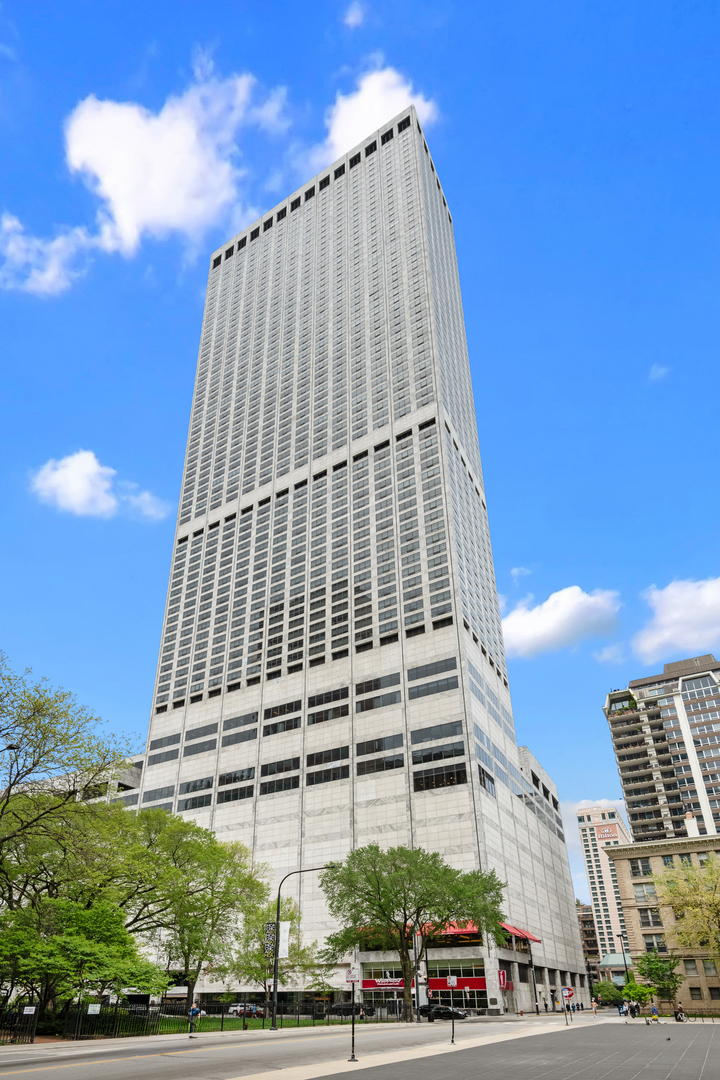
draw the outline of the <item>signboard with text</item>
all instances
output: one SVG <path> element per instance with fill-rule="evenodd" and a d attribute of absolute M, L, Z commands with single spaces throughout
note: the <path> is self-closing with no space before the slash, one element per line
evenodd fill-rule
<path fill-rule="evenodd" d="M 349 968 L 346 972 L 346 983 L 356 983 L 361 981 L 360 977 L 360 973 L 358 968 Z"/>
<path fill-rule="evenodd" d="M 501 968 L 498 973 L 499 981 L 499 985 L 501 989 L 505 989 L 507 986 L 507 972 Z"/>
<path fill-rule="evenodd" d="M 617 824 L 610 824 L 608 825 L 599 825 L 595 827 L 596 834 L 598 841 L 615 840 L 619 839 L 618 828 Z"/>
<path fill-rule="evenodd" d="M 391 990 L 402 991 L 404 984 L 402 978 L 395 978 L 391 979 L 362 979 L 362 986 L 363 990 Z M 486 990 L 486 977 L 471 977 L 457 976 L 457 989 L 474 990 Z M 448 988 L 447 978 L 435 978 L 431 977 L 428 981 L 428 990 L 444 990 Z M 512 990 L 512 984 L 508 983 L 507 988 Z M 414 979 L 412 985 L 414 986 Z"/>

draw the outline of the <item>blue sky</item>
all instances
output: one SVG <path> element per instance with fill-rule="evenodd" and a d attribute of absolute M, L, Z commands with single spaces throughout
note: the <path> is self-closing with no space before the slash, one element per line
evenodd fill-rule
<path fill-rule="evenodd" d="M 150 701 L 201 318 L 208 253 L 229 234 L 295 187 L 331 154 L 413 100 L 418 103 L 454 218 L 498 582 L 505 603 L 511 681 L 518 731 L 550 771 L 567 801 L 618 797 L 619 783 L 601 709 L 605 692 L 677 658 L 720 648 L 720 568 L 718 564 L 718 367 L 720 15 L 713 3 L 471 3 L 163 4 L 5 3 L 0 7 L 0 320 L 2 328 L 2 647 L 15 667 L 27 666 L 68 688 L 115 728 L 144 735 Z"/>

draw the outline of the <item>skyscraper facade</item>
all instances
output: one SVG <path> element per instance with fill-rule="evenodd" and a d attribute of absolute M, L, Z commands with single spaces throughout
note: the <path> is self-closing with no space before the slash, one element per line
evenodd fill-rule
<path fill-rule="evenodd" d="M 580 809 L 577 816 L 589 887 L 591 893 L 597 940 L 601 958 L 610 953 L 627 951 L 627 942 L 625 922 L 614 864 L 609 860 L 607 848 L 632 843 L 631 836 L 616 807 L 592 807 Z"/>
<path fill-rule="evenodd" d="M 611 732 L 626 806 L 634 840 L 657 840 L 686 836 L 686 814 L 694 814 L 701 835 L 716 835 L 720 829 L 720 664 L 712 654 L 664 664 L 664 673 L 630 681 L 627 688 L 614 691 L 607 696 L 604 710 Z"/>
<path fill-rule="evenodd" d="M 551 987 L 585 971 L 555 785 L 525 747 L 517 747 L 507 676 L 451 217 L 423 132 L 411 107 L 223 246 L 211 260 L 184 475 L 140 806 L 161 806 L 190 815 L 225 839 L 242 840 L 275 875 L 340 859 L 353 847 L 370 843 L 415 845 L 439 851 L 457 868 L 495 868 L 507 887 L 510 923 L 542 939 L 534 962 L 547 967 Z M 316 879 L 311 874 L 291 879 L 307 935 L 320 938 L 332 927 Z M 499 1001 L 499 978 L 494 964 L 482 994 Z M 503 962 L 516 963 L 516 950 L 508 949 Z"/>

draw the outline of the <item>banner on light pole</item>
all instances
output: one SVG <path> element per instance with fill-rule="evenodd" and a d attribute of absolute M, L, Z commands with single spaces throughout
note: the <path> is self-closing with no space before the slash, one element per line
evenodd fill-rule
<path fill-rule="evenodd" d="M 264 953 L 265 957 L 275 957 L 275 948 L 276 942 L 275 938 L 276 932 L 276 926 L 275 922 L 267 922 L 266 927 L 264 949 Z"/>
<path fill-rule="evenodd" d="M 279 922 L 279 932 L 278 955 L 278 959 L 289 958 L 289 946 L 290 922 Z"/>

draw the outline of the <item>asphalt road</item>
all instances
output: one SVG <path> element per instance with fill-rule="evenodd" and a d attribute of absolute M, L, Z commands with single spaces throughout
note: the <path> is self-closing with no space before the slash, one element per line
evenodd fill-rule
<path fill-rule="evenodd" d="M 130 1075 L 133 1080 L 221 1080 L 259 1073 L 346 1060 L 350 1053 L 350 1027 L 349 1023 L 340 1027 L 240 1033 L 200 1036 L 192 1041 L 186 1036 L 160 1036 L 89 1042 L 42 1043 L 24 1047 L 0 1047 L 0 1076 L 17 1077 L 32 1073 L 32 1080 L 124 1080 Z M 432 1024 L 409 1025 L 399 1024 L 356 1025 L 356 1055 L 364 1060 L 369 1056 L 450 1043 L 450 1024 L 444 1021 Z M 457 1044 L 488 1034 L 525 1030 L 529 1021 L 484 1024 L 456 1023 Z M 546 1028 L 548 1021 L 541 1018 L 538 1024 Z"/>
<path fill-rule="evenodd" d="M 650 1026 L 584 1018 L 568 1031 L 553 1020 L 529 1018 L 516 1024 L 456 1024 L 457 1049 L 449 1051 L 449 1024 L 358 1027 L 356 1050 L 361 1068 L 345 1063 L 349 1053 L 349 1026 L 340 1030 L 205 1036 L 192 1041 L 172 1036 L 116 1041 L 100 1044 L 70 1043 L 0 1048 L 0 1076 L 19 1077 L 31 1073 L 36 1080 L 159 1080 L 227 1080 L 277 1071 L 302 1072 L 305 1080 L 318 1070 L 326 1080 L 358 1071 L 364 1080 L 434 1080 L 449 1073 L 457 1080 L 551 1080 L 716 1080 L 720 1075 L 720 1025 L 670 1023 Z M 382 1054 L 412 1052 L 413 1060 L 382 1063 Z M 463 1044 L 487 1037 L 500 1036 L 504 1041 L 463 1048 Z M 379 1055 L 377 1067 L 372 1065 L 373 1056 Z"/>

